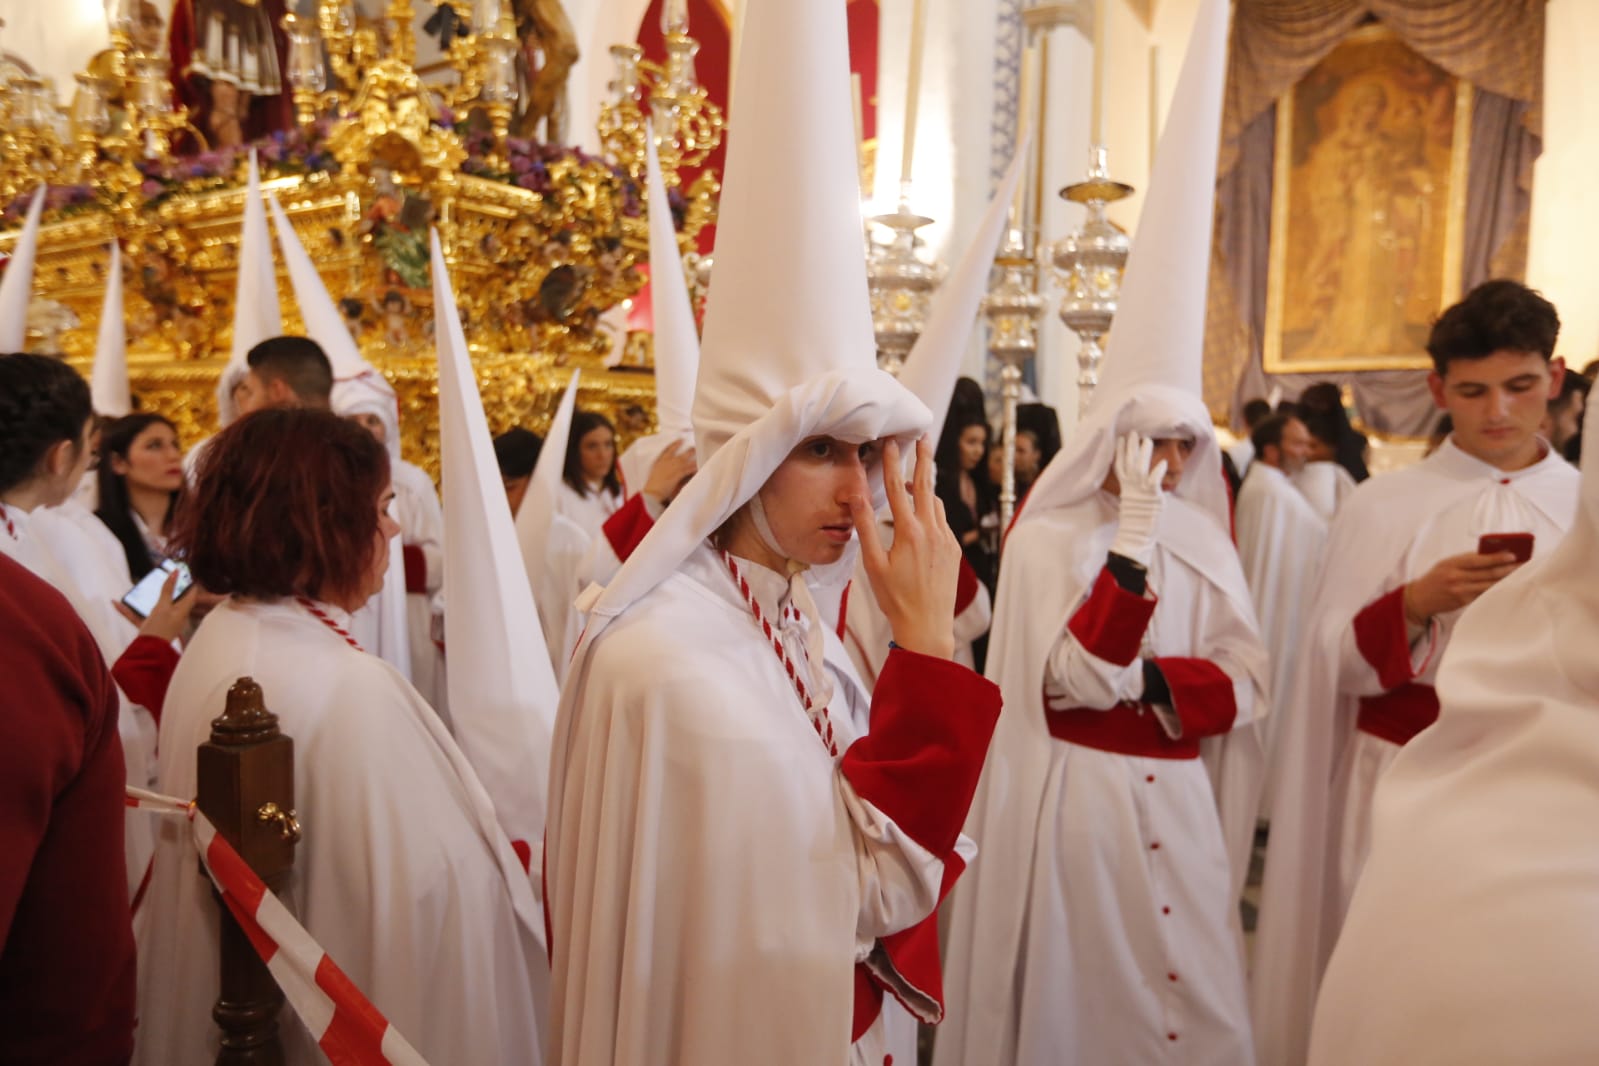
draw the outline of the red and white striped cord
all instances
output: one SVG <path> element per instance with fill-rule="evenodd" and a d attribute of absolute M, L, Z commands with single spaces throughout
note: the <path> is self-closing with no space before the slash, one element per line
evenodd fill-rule
<path fill-rule="evenodd" d="M 196 803 L 127 786 L 126 806 L 186 817 L 191 823 L 195 846 L 207 872 L 234 917 L 284 993 L 286 999 L 331 1062 L 339 1066 L 428 1066 L 422 1058 L 290 913 L 199 810 Z"/>
<path fill-rule="evenodd" d="M 4 504 L 0 504 L 0 520 L 3 520 L 4 526 L 7 533 L 14 541 L 19 539 L 13 522 L 8 509 Z"/>
<path fill-rule="evenodd" d="M 304 596 L 296 596 L 296 602 L 325 626 L 341 637 L 349 646 L 359 651 L 365 651 L 358 641 L 342 626 L 338 623 L 313 600 Z"/>
<path fill-rule="evenodd" d="M 805 683 L 787 652 L 780 635 L 767 620 L 746 579 L 733 556 L 722 550 L 721 556 L 755 620 L 776 654 L 795 690 L 810 721 L 830 755 L 836 757 L 838 753 L 831 721 L 825 706 L 819 708 L 815 706 Z M 802 616 L 791 604 L 792 618 L 797 619 Z"/>

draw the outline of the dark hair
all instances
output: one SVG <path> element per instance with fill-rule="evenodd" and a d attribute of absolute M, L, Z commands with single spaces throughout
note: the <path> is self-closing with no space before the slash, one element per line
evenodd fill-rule
<path fill-rule="evenodd" d="M 940 471 L 947 469 L 953 473 L 959 473 L 961 467 L 960 456 L 960 439 L 966 429 L 972 426 L 981 426 L 984 431 L 985 447 L 989 438 L 990 430 L 982 411 L 952 405 L 948 411 L 935 450 L 935 466 Z"/>
<path fill-rule="evenodd" d="M 1058 415 L 1054 407 L 1041 403 L 1020 404 L 1017 409 L 1017 424 L 1020 431 L 1031 432 L 1040 453 L 1039 471 L 1042 471 L 1059 451 L 1062 445 L 1062 437 Z"/>
<path fill-rule="evenodd" d="M 196 469 L 194 488 L 169 540 L 175 554 L 184 558 L 200 586 L 216 593 L 271 599 L 300 594 L 320 599 L 349 594 L 372 562 L 379 517 L 374 503 L 389 479 L 388 451 L 361 427 L 330 412 L 312 409 L 267 409 L 245 416 L 218 434 L 206 449 Z"/>
<path fill-rule="evenodd" d="M 1581 404 L 1585 403 L 1592 384 L 1586 377 L 1568 370 L 1563 377 L 1560 391 L 1556 398 L 1550 401 L 1548 406 L 1551 412 L 1565 409 L 1574 403 Z"/>
<path fill-rule="evenodd" d="M 0 354 L 0 491 L 6 491 L 33 479 L 49 450 L 64 440 L 80 445 L 93 411 L 89 387 L 80 375 L 57 358 L 27 353 Z"/>
<path fill-rule="evenodd" d="M 1246 427 L 1252 430 L 1273 413 L 1270 403 L 1264 399 L 1256 398 L 1250 400 L 1244 404 L 1241 414 Z"/>
<path fill-rule="evenodd" d="M 1451 361 L 1480 359 L 1502 350 L 1537 353 L 1546 361 L 1552 357 L 1561 324 L 1555 307 L 1538 293 L 1515 281 L 1499 279 L 1478 285 L 1460 301 L 1444 311 L 1433 324 L 1426 347 L 1438 374 L 1444 375 Z"/>
<path fill-rule="evenodd" d="M 516 427 L 494 438 L 493 445 L 498 466 L 503 478 L 518 478 L 530 476 L 536 464 L 543 445 L 543 438 L 521 427 Z"/>
<path fill-rule="evenodd" d="M 251 348 L 246 357 L 247 364 L 263 381 L 280 380 L 302 401 L 318 406 L 327 406 L 334 382 L 331 364 L 323 349 L 314 341 L 305 337 L 284 335 L 270 338 Z"/>
<path fill-rule="evenodd" d="M 950 410 L 974 411 L 977 416 L 986 419 L 986 398 L 980 384 L 970 377 L 963 376 L 956 379 L 951 399 Z"/>
<path fill-rule="evenodd" d="M 1281 446 L 1284 433 L 1290 421 L 1295 420 L 1294 416 L 1283 414 L 1271 414 L 1257 422 L 1251 431 L 1250 438 L 1257 457 L 1263 457 L 1268 446 Z"/>
<path fill-rule="evenodd" d="M 581 461 L 581 444 L 584 437 L 595 430 L 603 428 L 611 431 L 614 440 L 615 434 L 614 425 L 603 415 L 595 411 L 577 410 L 573 414 L 563 467 L 563 481 L 581 496 L 587 496 L 589 491 L 583 477 Z M 603 480 L 604 488 L 613 495 L 620 494 L 621 490 L 617 474 L 617 463 L 613 452 L 613 461 Z"/>
<path fill-rule="evenodd" d="M 100 461 L 97 475 L 98 501 L 96 515 L 123 546 L 132 579 L 136 582 L 154 568 L 154 560 L 133 519 L 131 503 L 125 476 L 114 471 L 110 456 L 114 454 L 125 461 L 134 442 L 150 425 L 161 424 L 176 432 L 176 426 L 163 416 L 151 413 L 135 413 L 113 421 L 101 430 Z M 170 525 L 182 495 L 182 487 L 171 492 L 165 521 Z"/>

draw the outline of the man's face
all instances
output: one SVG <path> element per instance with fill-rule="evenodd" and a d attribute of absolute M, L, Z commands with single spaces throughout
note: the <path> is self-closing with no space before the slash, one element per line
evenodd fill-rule
<path fill-rule="evenodd" d="M 362 411 L 351 416 L 354 422 L 369 433 L 380 444 L 387 444 L 387 429 L 381 416 L 375 413 Z"/>
<path fill-rule="evenodd" d="M 758 493 L 773 536 L 787 557 L 812 566 L 837 562 L 855 533 L 849 501 L 852 496 L 869 497 L 868 472 L 882 460 L 878 442 L 854 444 L 829 437 L 817 437 L 800 444 L 781 464 Z"/>
<path fill-rule="evenodd" d="M 252 368 L 240 381 L 233 391 L 232 396 L 240 417 L 250 414 L 267 407 L 264 383 Z"/>
<path fill-rule="evenodd" d="M 512 477 L 502 476 L 502 482 L 506 492 L 511 512 L 514 517 L 517 513 L 527 492 L 531 478 L 531 474 L 518 477 Z"/>
<path fill-rule="evenodd" d="M 1167 464 L 1162 478 L 1161 489 L 1168 493 L 1174 491 L 1180 481 L 1187 461 L 1194 451 L 1195 443 L 1192 439 L 1185 437 L 1154 438 L 1149 469 L 1153 471 L 1156 465 L 1163 461 Z"/>
<path fill-rule="evenodd" d="M 1287 475 L 1293 476 L 1299 473 L 1310 459 L 1312 450 L 1312 439 L 1304 423 L 1295 418 L 1289 418 L 1284 428 L 1279 449 L 1279 461 L 1276 465 Z"/>
<path fill-rule="evenodd" d="M 1016 476 L 1019 480 L 1030 482 L 1038 477 L 1041 455 L 1035 436 L 1029 431 L 1018 431 L 1015 437 L 1014 460 Z"/>
<path fill-rule="evenodd" d="M 1558 396 L 1565 368 L 1562 360 L 1546 361 L 1539 353 L 1502 349 L 1480 359 L 1457 359 L 1450 362 L 1444 375 L 1429 374 L 1429 385 L 1436 404 L 1450 414 L 1454 428 L 1451 440 L 1467 454 L 1501 469 L 1518 469 L 1536 461 L 1539 453 L 1537 435 L 1551 399 Z"/>
<path fill-rule="evenodd" d="M 1557 450 L 1564 449 L 1567 443 L 1581 431 L 1580 417 L 1584 407 L 1584 400 L 1580 394 L 1575 394 L 1560 406 L 1551 406 L 1548 412 L 1546 432 L 1551 443 Z"/>

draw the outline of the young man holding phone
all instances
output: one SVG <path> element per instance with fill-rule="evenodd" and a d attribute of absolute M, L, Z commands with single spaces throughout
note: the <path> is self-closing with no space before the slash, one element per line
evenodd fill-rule
<path fill-rule="evenodd" d="M 1578 473 L 1537 435 L 1548 401 L 1559 393 L 1565 367 L 1553 354 L 1560 323 L 1555 308 L 1538 294 L 1511 280 L 1481 284 L 1436 320 L 1426 345 L 1435 365 L 1428 381 L 1435 403 L 1452 417 L 1454 432 L 1434 454 L 1413 467 L 1367 481 L 1347 500 L 1331 527 L 1325 567 L 1313 599 L 1291 689 L 1286 693 L 1299 713 L 1283 723 L 1272 753 L 1281 781 L 1271 808 L 1272 832 L 1257 939 L 1255 1012 L 1263 1061 L 1302 1061 L 1315 991 L 1369 846 L 1371 795 L 1378 779 L 1403 746 L 1439 716 L 1433 677 L 1461 611 L 1537 552 L 1552 550 L 1573 521 L 1578 497 Z"/>

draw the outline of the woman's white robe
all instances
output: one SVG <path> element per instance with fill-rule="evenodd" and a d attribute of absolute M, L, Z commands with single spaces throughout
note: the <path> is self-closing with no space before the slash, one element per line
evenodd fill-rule
<path fill-rule="evenodd" d="M 296 603 L 232 603 L 212 611 L 181 660 L 170 686 L 161 728 L 160 790 L 183 798 L 196 794 L 196 747 L 209 738 L 211 720 L 223 711 L 228 688 L 241 676 L 253 677 L 294 748 L 295 806 L 303 831 L 285 900 L 306 929 L 426 1060 L 436 1064 L 540 1063 L 541 1049 L 535 1003 L 543 1002 L 547 976 L 541 920 L 531 885 L 468 762 L 420 695 L 388 663 L 352 647 Z M 140 1015 L 135 1062 L 158 1066 L 212 1061 L 217 1044 L 210 1010 L 218 990 L 218 913 L 209 881 L 200 870 L 186 823 L 162 820 L 139 960 Z M 288 1063 L 324 1062 L 308 1034 L 284 1012 Z"/>

